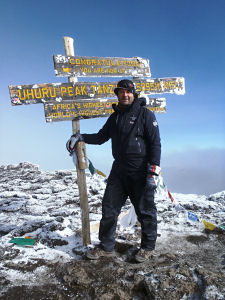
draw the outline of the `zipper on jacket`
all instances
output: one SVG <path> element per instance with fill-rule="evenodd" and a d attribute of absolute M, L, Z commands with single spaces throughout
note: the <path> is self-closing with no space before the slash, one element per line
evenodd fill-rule
<path fill-rule="evenodd" d="M 138 137 L 136 137 L 137 144 L 138 144 L 139 151 L 141 154 L 141 146 L 139 140 L 138 142 Z"/>

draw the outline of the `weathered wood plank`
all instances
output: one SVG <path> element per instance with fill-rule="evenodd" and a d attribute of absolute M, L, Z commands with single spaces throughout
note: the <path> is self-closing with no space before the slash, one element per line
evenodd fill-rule
<path fill-rule="evenodd" d="M 54 122 L 72 120 L 76 120 L 93 118 L 102 117 L 107 117 L 114 112 L 113 111 L 112 104 L 116 104 L 119 103 L 115 100 L 107 100 L 103 101 L 68 101 L 61 103 L 46 103 L 44 106 L 46 122 Z M 166 112 L 166 98 L 150 98 L 146 106 L 150 110 L 156 113 Z"/>
<path fill-rule="evenodd" d="M 13 105 L 30 104 L 52 102 L 63 102 L 67 100 L 87 100 L 94 99 L 94 100 L 106 98 L 110 99 L 115 99 L 114 89 L 118 82 L 77 82 L 75 83 L 54 83 L 42 84 L 9 86 L 10 97 L 12 106 Z M 138 94 L 142 92 L 146 94 L 154 94 L 173 93 L 181 95 L 185 93 L 185 85 L 183 77 L 176 77 L 172 78 L 143 79 L 133 80 L 136 86 L 136 90 Z"/>
<path fill-rule="evenodd" d="M 80 199 L 81 216 L 82 228 L 82 234 L 83 244 L 87 246 L 87 245 L 91 243 L 90 230 L 89 212 L 88 203 L 88 198 L 86 182 L 85 168 L 87 167 L 87 160 L 85 147 L 85 143 L 83 142 L 79 142 L 77 151 L 78 157 L 78 165 L 76 166 L 78 186 Z M 74 52 L 73 39 L 69 37 L 63 37 L 63 38 L 65 53 L 68 57 L 70 55 L 74 56 Z M 72 124 L 73 134 L 74 134 L 80 131 L 80 122 L 73 119 Z M 72 76 L 68 78 L 68 82 L 74 84 L 77 82 L 77 78 L 74 76 Z"/>
<path fill-rule="evenodd" d="M 184 95 L 185 93 L 185 81 L 183 77 L 173 77 L 169 78 L 157 78 L 141 79 L 133 80 L 134 83 L 135 81 L 136 89 L 137 93 L 143 92 L 147 94 L 157 94 L 170 93 L 174 93 L 178 95 Z"/>
<path fill-rule="evenodd" d="M 143 76 L 147 77 L 151 76 L 149 64 L 149 60 L 144 58 L 136 57 L 131 58 L 111 57 L 94 57 L 72 56 L 54 55 L 53 57 L 55 72 L 56 76 L 69 76 L 74 75 L 78 77 L 100 77 L 104 76 L 113 77 L 121 77 L 130 76 L 143 77 Z"/>

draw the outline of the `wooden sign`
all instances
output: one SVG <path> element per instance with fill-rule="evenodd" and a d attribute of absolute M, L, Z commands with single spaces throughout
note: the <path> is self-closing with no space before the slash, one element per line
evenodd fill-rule
<path fill-rule="evenodd" d="M 94 100 L 92 101 L 88 101 L 82 100 L 84 101 L 65 101 L 61 103 L 46 103 L 44 106 L 46 122 L 53 122 L 71 120 L 76 120 L 110 116 L 114 111 L 111 105 L 119 103 L 115 100 L 108 100 L 98 101 Z M 146 107 L 150 110 L 157 113 L 162 112 L 166 112 L 166 98 L 151 98 L 147 99 L 147 103 Z"/>
<path fill-rule="evenodd" d="M 140 79 L 132 81 L 135 83 L 137 93 L 143 92 L 146 94 L 155 94 L 170 93 L 174 93 L 178 95 L 184 95 L 185 93 L 185 82 L 183 77 L 174 77 L 170 78 L 160 78 L 156 79 L 152 78 L 148 79 Z"/>
<path fill-rule="evenodd" d="M 54 55 L 53 57 L 55 72 L 56 76 L 66 76 L 87 77 L 98 77 L 105 76 L 112 77 L 124 77 L 128 76 L 137 77 L 142 77 L 144 76 L 149 77 L 151 76 L 149 64 L 149 60 L 138 57 L 131 58 L 107 57 L 94 57 L 72 56 Z"/>
<path fill-rule="evenodd" d="M 55 83 L 41 84 L 9 86 L 10 96 L 12 105 L 32 104 L 37 103 L 56 102 L 63 102 L 67 100 L 85 100 L 110 99 L 115 99 L 114 89 L 118 82 L 76 82 L 75 84 L 69 83 Z M 143 92 L 146 94 L 151 94 L 174 93 L 180 95 L 184 94 L 185 92 L 184 78 L 180 77 L 175 78 L 142 79 L 133 80 L 136 86 L 137 93 Z"/>
<path fill-rule="evenodd" d="M 39 103 L 43 103 L 51 101 L 60 102 L 67 100 L 98 99 L 109 97 L 115 98 L 114 89 L 116 87 L 116 83 L 102 82 L 103 83 L 91 82 L 76 82 L 75 84 L 71 83 L 54 83 L 40 84 L 17 86 L 9 86 L 11 101 L 12 105 L 30 104 Z"/>

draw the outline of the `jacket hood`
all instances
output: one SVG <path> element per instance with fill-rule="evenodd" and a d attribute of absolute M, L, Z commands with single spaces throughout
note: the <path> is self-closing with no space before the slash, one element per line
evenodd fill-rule
<path fill-rule="evenodd" d="M 142 97 L 137 99 L 140 101 L 140 106 L 146 106 L 146 98 Z"/>

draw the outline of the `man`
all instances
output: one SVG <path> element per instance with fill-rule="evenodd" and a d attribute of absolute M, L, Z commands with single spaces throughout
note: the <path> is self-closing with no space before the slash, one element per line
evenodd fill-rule
<path fill-rule="evenodd" d="M 157 213 L 154 201 L 154 192 L 156 188 L 156 183 L 160 170 L 160 164 L 161 146 L 158 125 L 156 120 L 154 114 L 145 107 L 145 98 L 138 98 L 132 81 L 125 79 L 118 82 L 117 86 L 114 91 L 118 98 L 118 105 L 113 105 L 114 111 L 100 131 L 95 134 L 76 134 L 71 137 L 67 143 L 67 148 L 70 152 L 74 151 L 77 141 L 83 141 L 88 144 L 102 144 L 111 138 L 112 146 L 112 152 L 114 160 L 107 184 L 102 204 L 102 218 L 100 222 L 99 237 L 100 245 L 94 249 L 90 250 L 85 256 L 89 259 L 97 259 L 102 256 L 114 256 L 115 234 L 118 216 L 128 196 L 134 207 L 142 229 L 141 246 L 135 257 L 137 262 L 142 262 L 151 257 L 155 246 L 157 235 Z"/>

